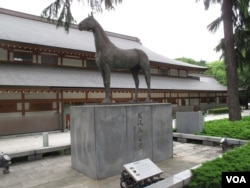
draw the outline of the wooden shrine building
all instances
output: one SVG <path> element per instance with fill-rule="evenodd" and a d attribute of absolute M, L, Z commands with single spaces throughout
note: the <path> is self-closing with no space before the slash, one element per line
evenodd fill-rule
<path fill-rule="evenodd" d="M 0 32 L 0 136 L 18 134 L 57 130 L 63 130 L 70 124 L 69 107 L 73 105 L 83 105 L 87 103 L 100 103 L 104 97 L 104 87 L 101 75 L 95 63 L 95 48 L 93 36 L 92 32 L 82 31 L 78 31 L 77 26 L 70 28 L 68 35 L 63 28 L 58 28 L 52 23 L 48 23 L 45 19 L 35 16 L 0 8 L 0 23 L 1 27 Z M 138 48 L 143 50 L 148 56 L 150 60 L 152 102 L 169 103 L 173 104 L 173 111 L 179 110 L 192 111 L 205 110 L 219 106 L 226 106 L 227 96 L 227 88 L 221 85 L 212 77 L 200 75 L 207 68 L 170 59 L 154 52 L 143 46 L 138 38 L 115 33 L 107 32 L 110 38 L 118 47 L 126 49 L 133 48 Z M 131 74 L 127 71 L 116 71 L 111 74 L 111 89 L 112 95 L 111 99 L 113 103 L 124 102 L 128 102 L 132 100 L 134 93 L 134 82 Z M 142 74 L 140 76 L 140 89 L 139 98 L 141 101 L 145 100 L 147 91 L 145 81 Z"/>

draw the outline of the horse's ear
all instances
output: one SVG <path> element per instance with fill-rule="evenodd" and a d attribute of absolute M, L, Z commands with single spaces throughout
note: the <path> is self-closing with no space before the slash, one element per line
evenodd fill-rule
<path fill-rule="evenodd" d="M 91 10 L 91 14 L 88 14 L 88 17 L 90 17 L 94 18 L 93 13 Z"/>

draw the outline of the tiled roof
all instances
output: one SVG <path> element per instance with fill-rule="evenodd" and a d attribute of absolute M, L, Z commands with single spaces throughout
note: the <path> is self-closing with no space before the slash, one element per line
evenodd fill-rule
<path fill-rule="evenodd" d="M 16 12 L 0 8 L 0 23 L 1 27 L 0 32 L 0 39 L 4 40 L 45 46 L 49 46 L 59 48 L 70 49 L 91 52 L 95 52 L 95 48 L 93 34 L 87 31 L 79 31 L 76 27 L 72 27 L 68 35 L 63 28 L 58 28 L 53 24 L 44 21 L 39 17 Z M 185 69 L 191 68 L 192 69 L 203 70 L 207 69 L 205 67 L 194 65 L 179 61 L 170 59 L 151 50 L 143 46 L 137 38 L 119 34 L 107 32 L 112 42 L 119 47 L 124 49 L 137 48 L 142 49 L 148 56 L 151 61 L 158 62 L 175 66 L 185 67 Z"/>
<path fill-rule="evenodd" d="M 8 86 L 19 87 L 53 87 L 86 88 L 104 88 L 102 79 L 101 75 L 99 71 L 88 70 L 84 69 L 63 67 L 51 67 L 39 65 L 26 65 L 20 64 L 0 63 L 0 87 Z M 178 78 L 162 76 L 157 76 L 151 75 L 151 89 L 181 90 L 206 91 L 226 91 L 226 87 L 219 84 L 213 77 L 209 77 L 201 76 L 199 80 L 188 78 Z M 126 88 L 130 89 L 135 87 L 133 79 L 131 74 L 127 73 L 122 73 L 112 72 L 111 75 L 111 88 Z M 139 87 L 146 89 L 146 85 L 143 74 L 139 76 L 140 82 Z"/>

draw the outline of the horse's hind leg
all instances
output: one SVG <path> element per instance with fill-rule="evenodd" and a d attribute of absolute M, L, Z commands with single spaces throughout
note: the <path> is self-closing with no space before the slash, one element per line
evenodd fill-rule
<path fill-rule="evenodd" d="M 150 92 L 150 83 L 151 79 L 150 76 L 149 61 L 148 57 L 143 51 L 139 50 L 136 51 L 138 52 L 140 59 L 139 63 L 140 67 L 140 70 L 141 68 L 145 76 L 145 80 L 147 85 L 148 94 L 145 102 L 150 102 L 151 95 Z"/>
<path fill-rule="evenodd" d="M 151 97 L 150 88 L 150 84 L 151 80 L 150 76 L 150 72 L 148 64 L 149 64 L 147 59 L 143 59 L 141 62 L 141 68 L 144 74 L 146 83 L 147 85 L 147 90 L 148 90 L 147 92 L 148 94 L 145 102 L 150 102 Z"/>
<path fill-rule="evenodd" d="M 105 97 L 102 102 L 103 103 L 110 103 L 110 71 L 105 70 L 101 70 L 101 72 L 102 76 L 105 89 Z"/>
<path fill-rule="evenodd" d="M 135 95 L 133 99 L 133 102 L 137 102 L 138 100 L 138 94 L 139 80 L 138 76 L 139 72 L 140 69 L 137 67 L 132 68 L 130 69 L 135 83 Z"/>
<path fill-rule="evenodd" d="M 147 83 L 148 95 L 146 101 L 146 102 L 150 102 L 151 97 L 150 86 L 150 79 L 151 81 L 150 77 L 150 73 L 149 68 L 147 68 L 143 69 L 143 70 L 145 77 L 146 85 Z"/>

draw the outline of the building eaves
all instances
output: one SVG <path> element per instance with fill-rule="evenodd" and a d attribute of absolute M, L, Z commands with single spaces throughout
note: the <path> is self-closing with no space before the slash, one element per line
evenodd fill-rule
<path fill-rule="evenodd" d="M 76 68 L 62 67 L 50 67 L 41 65 L 31 64 L 26 65 L 20 64 L 0 63 L 0 87 L 51 87 L 74 88 L 104 88 L 102 78 L 100 72 L 98 71 L 89 70 Z M 198 80 L 193 79 L 189 78 L 181 78 L 161 76 L 157 76 L 151 75 L 151 89 L 156 90 L 178 90 L 195 91 L 226 91 L 226 87 L 221 85 L 217 82 L 212 77 L 204 79 Z M 134 82 L 131 74 L 127 73 L 123 73 L 113 72 L 111 75 L 111 88 L 115 89 L 117 88 L 130 89 L 134 89 Z M 147 87 L 143 74 L 139 76 L 140 82 L 140 89 L 146 89 Z"/>

